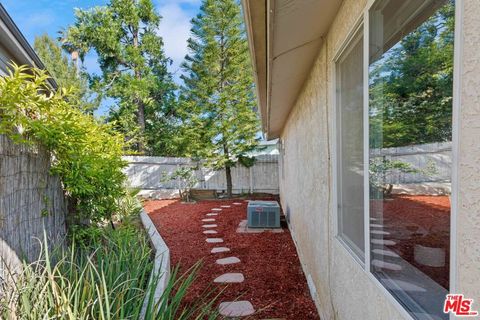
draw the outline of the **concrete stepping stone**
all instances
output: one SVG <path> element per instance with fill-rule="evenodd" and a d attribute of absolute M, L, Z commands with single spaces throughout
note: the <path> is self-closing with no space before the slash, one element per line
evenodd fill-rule
<path fill-rule="evenodd" d="M 392 246 L 396 245 L 396 242 L 391 240 L 377 239 L 371 239 L 371 243 L 373 244 L 380 245 Z"/>
<path fill-rule="evenodd" d="M 223 243 L 223 239 L 219 238 L 207 238 L 206 241 L 208 243 Z"/>
<path fill-rule="evenodd" d="M 371 234 L 382 235 L 390 235 L 390 232 L 385 231 L 381 230 L 371 230 L 370 232 Z"/>
<path fill-rule="evenodd" d="M 242 205 L 242 203 L 236 202 L 234 202 L 233 205 Z"/>
<path fill-rule="evenodd" d="M 242 317 L 252 315 L 255 311 L 252 304 L 248 301 L 236 301 L 232 302 L 224 302 L 220 303 L 219 308 L 219 312 L 222 316 L 231 317 Z"/>
<path fill-rule="evenodd" d="M 232 206 L 228 205 L 222 205 L 221 208 L 229 208 Z"/>
<path fill-rule="evenodd" d="M 229 252 L 230 250 L 229 248 L 225 247 L 216 247 L 211 250 L 211 253 L 218 253 Z"/>
<path fill-rule="evenodd" d="M 211 211 L 222 211 L 222 209 L 220 208 L 215 208 L 211 209 Z"/>
<path fill-rule="evenodd" d="M 213 218 L 206 218 L 201 220 L 204 222 L 213 222 L 216 220 Z"/>
<path fill-rule="evenodd" d="M 217 224 L 207 224 L 203 225 L 203 228 L 213 228 L 217 227 Z"/>
<path fill-rule="evenodd" d="M 216 216 L 219 214 L 217 213 L 207 213 L 206 216 Z"/>
<path fill-rule="evenodd" d="M 398 254 L 390 250 L 377 249 L 373 249 L 372 252 L 379 255 L 391 257 L 397 258 L 401 257 Z"/>
<path fill-rule="evenodd" d="M 206 230 L 202 232 L 205 234 L 217 234 L 218 232 L 214 230 Z"/>
<path fill-rule="evenodd" d="M 240 261 L 240 259 L 236 257 L 226 257 L 228 258 L 217 259 L 216 262 L 218 264 L 223 265 L 239 263 Z"/>
<path fill-rule="evenodd" d="M 214 282 L 217 283 L 240 283 L 244 281 L 245 279 L 243 274 L 241 273 L 226 273 L 214 279 Z"/>
<path fill-rule="evenodd" d="M 383 269 L 387 269 L 393 271 L 398 271 L 402 270 L 402 267 L 399 265 L 394 263 L 386 262 L 381 260 L 373 259 L 371 265 L 372 263 L 372 266 Z"/>

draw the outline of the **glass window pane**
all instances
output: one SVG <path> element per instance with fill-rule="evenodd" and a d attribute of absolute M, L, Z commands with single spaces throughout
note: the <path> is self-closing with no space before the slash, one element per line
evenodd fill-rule
<path fill-rule="evenodd" d="M 364 168 L 363 163 L 363 37 L 360 33 L 354 39 L 338 61 L 336 69 L 337 93 L 337 151 L 338 215 L 338 235 L 349 248 L 358 256 L 360 261 L 364 262 L 364 225 L 363 172 Z"/>
<path fill-rule="evenodd" d="M 454 1 L 404 0 L 380 0 L 373 5 L 369 13 L 370 24 L 369 63 L 369 155 L 371 268 L 372 272 L 404 307 L 417 319 L 448 319 L 448 315 L 443 314 L 443 303 L 449 288 L 450 222 L 452 103 L 453 77 Z"/>

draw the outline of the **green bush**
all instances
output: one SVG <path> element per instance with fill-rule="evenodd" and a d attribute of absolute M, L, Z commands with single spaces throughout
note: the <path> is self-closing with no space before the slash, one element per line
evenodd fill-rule
<path fill-rule="evenodd" d="M 145 235 L 132 225 L 123 225 L 113 230 L 109 228 L 100 229 L 102 234 L 87 248 L 72 247 L 69 252 L 62 252 L 52 259 L 48 250 L 44 249 L 44 255 L 40 260 L 32 264 L 24 266 L 23 271 L 16 279 L 15 284 L 9 287 L 4 284 L 0 291 L 6 294 L 0 300 L 0 318 L 33 320 L 42 319 L 65 319 L 69 320 L 98 319 L 110 320 L 117 319 L 140 319 L 146 294 L 152 296 L 160 275 L 149 280 L 153 266 L 152 253 Z M 217 313 L 211 311 L 214 300 L 207 295 L 194 305 L 186 306 L 183 301 L 188 289 L 196 277 L 198 265 L 186 274 L 179 276 L 177 270 L 174 270 L 166 289 L 159 302 L 155 305 L 150 298 L 144 311 L 144 319 L 180 320 L 185 319 L 217 319 Z M 54 264 L 50 263 L 51 259 L 58 262 Z"/>
<path fill-rule="evenodd" d="M 118 208 L 117 199 L 125 195 L 124 183 L 126 178 L 121 169 L 127 164 L 121 158 L 124 148 L 124 138 L 113 130 L 111 125 L 100 123 L 92 116 L 85 114 L 70 104 L 71 91 L 63 88 L 53 92 L 48 87 L 48 76 L 44 71 L 20 66 L 12 65 L 11 70 L 7 76 L 0 78 L 0 134 L 4 134 L 19 143 L 39 143 L 51 151 L 53 163 L 52 171 L 61 177 L 66 194 L 69 198 L 70 210 L 77 220 L 86 219 L 99 220 L 111 218 Z"/>

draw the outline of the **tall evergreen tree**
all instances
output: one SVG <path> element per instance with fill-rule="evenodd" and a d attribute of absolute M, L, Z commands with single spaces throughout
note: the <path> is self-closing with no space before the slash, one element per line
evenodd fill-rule
<path fill-rule="evenodd" d="M 184 82 L 180 95 L 181 105 L 180 111 L 183 116 L 183 136 L 187 138 L 185 147 L 189 156 L 205 159 L 215 170 L 225 168 L 228 196 L 232 196 L 232 184 L 231 169 L 238 162 L 251 165 L 247 154 L 257 146 L 256 134 L 259 130 L 259 121 L 255 111 L 256 105 L 251 63 L 249 57 L 248 46 L 239 3 L 234 0 L 203 0 L 199 13 L 192 21 L 191 38 L 187 41 L 190 54 L 186 56 L 183 66 L 185 74 L 182 78 Z"/>
<path fill-rule="evenodd" d="M 386 54 L 372 65 L 370 91 L 370 131 L 380 133 L 371 135 L 370 145 L 377 147 L 398 147 L 416 144 L 450 141 L 452 137 L 453 61 L 454 41 L 455 9 L 454 1 L 450 0 L 435 14 L 406 36 Z M 377 141 L 373 138 L 383 137 Z"/>
<path fill-rule="evenodd" d="M 103 76 L 94 79 L 97 86 L 101 87 L 105 95 L 115 99 L 117 106 L 111 110 L 111 118 L 116 119 L 119 127 L 134 143 L 135 149 L 140 152 L 153 151 L 145 149 L 145 141 L 151 141 L 155 139 L 145 137 L 145 133 L 152 133 L 152 125 L 162 118 L 162 114 L 169 111 L 170 105 L 174 100 L 173 92 L 175 87 L 170 74 L 167 70 L 167 65 L 172 61 L 164 55 L 162 38 L 157 34 L 161 17 L 158 14 L 151 0 L 112 0 L 105 6 L 101 6 L 88 10 L 77 10 L 75 14 L 76 22 L 66 30 L 63 36 L 64 47 L 71 51 L 75 50 L 79 52 L 82 59 L 88 51 L 92 49 L 96 51 Z"/>
<path fill-rule="evenodd" d="M 88 77 L 84 70 L 79 69 L 76 64 L 62 49 L 60 43 L 46 34 L 35 37 L 34 46 L 35 50 L 41 59 L 49 73 L 55 80 L 60 87 L 69 88 L 74 89 L 70 98 L 76 101 L 69 101 L 83 111 L 89 113 L 93 112 L 99 106 L 99 101 L 94 93 L 89 88 Z"/>

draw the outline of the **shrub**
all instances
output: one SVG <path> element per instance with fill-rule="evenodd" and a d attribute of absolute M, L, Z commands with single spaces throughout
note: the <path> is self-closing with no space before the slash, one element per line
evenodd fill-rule
<path fill-rule="evenodd" d="M 186 202 L 190 202 L 190 196 L 191 190 L 199 181 L 197 177 L 195 172 L 196 168 L 194 167 L 179 167 L 174 171 L 169 174 L 166 172 L 163 173 L 162 181 L 173 181 L 177 183 L 179 191 L 180 198 Z"/>
<path fill-rule="evenodd" d="M 5 294 L 0 300 L 0 319 L 65 319 L 69 320 L 98 319 L 110 320 L 117 319 L 140 319 L 145 297 L 148 293 L 151 298 L 161 275 L 148 280 L 153 267 L 152 253 L 145 235 L 132 226 L 126 225 L 113 230 L 109 228 L 104 229 L 101 236 L 87 248 L 72 247 L 70 252 L 61 252 L 55 259 L 51 259 L 49 251 L 46 247 L 40 260 L 32 264 L 24 265 L 23 272 L 17 277 L 15 285 L 0 287 Z M 144 312 L 144 319 L 184 320 L 189 319 L 217 319 L 216 312 L 211 311 L 215 299 L 206 298 L 195 305 L 185 306 L 183 302 L 188 289 L 196 277 L 197 266 L 182 276 L 174 270 L 163 295 L 157 305 L 151 300 L 147 303 Z M 51 260 L 57 260 L 56 264 L 52 265 Z"/>
<path fill-rule="evenodd" d="M 48 86 L 48 76 L 44 71 L 13 65 L 8 75 L 0 78 L 0 134 L 4 134 L 19 143 L 40 143 L 52 153 L 52 172 L 60 176 L 69 200 L 70 210 L 75 216 L 77 221 L 84 219 L 100 220 L 105 218 L 110 219 L 118 207 L 116 199 L 125 195 L 124 183 L 126 178 L 121 169 L 127 164 L 121 158 L 124 147 L 124 138 L 112 129 L 112 125 L 99 123 L 93 116 L 82 113 L 79 109 L 70 105 L 71 92 L 67 89 L 63 88 L 53 92 Z"/>

